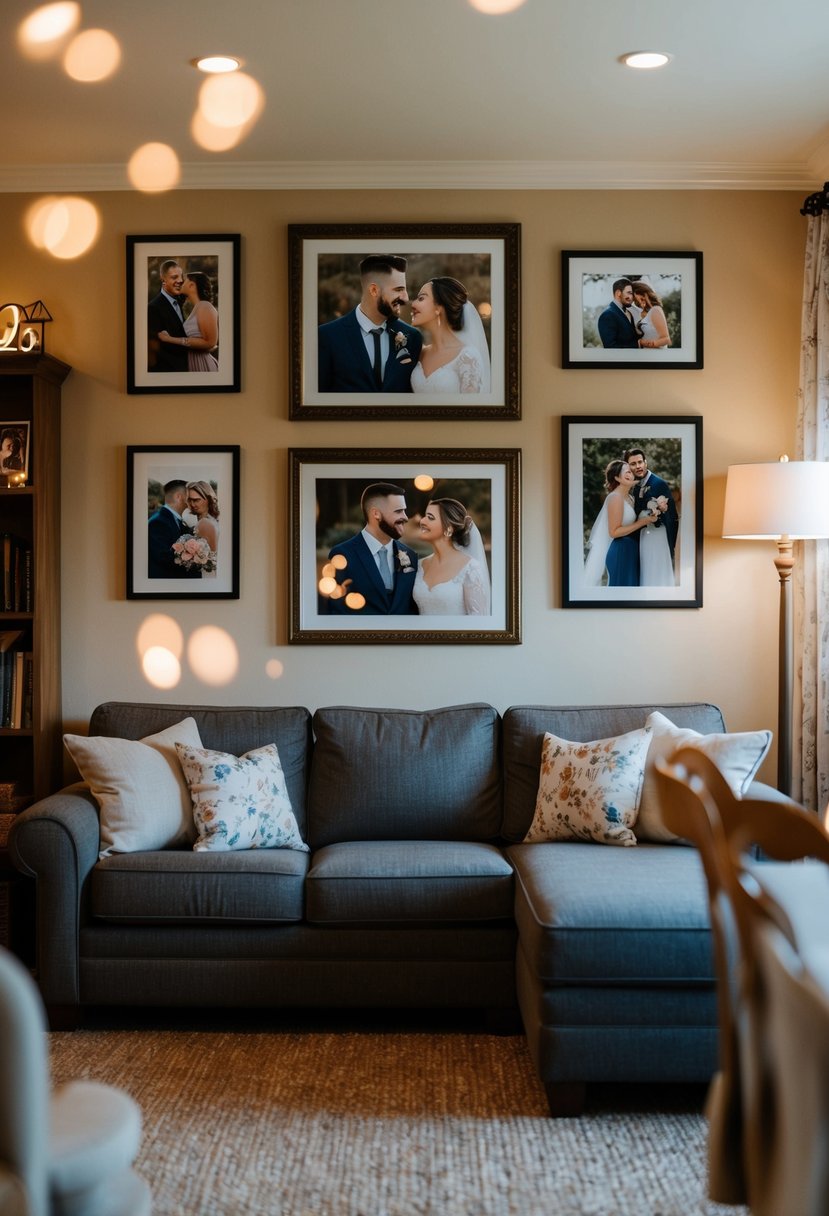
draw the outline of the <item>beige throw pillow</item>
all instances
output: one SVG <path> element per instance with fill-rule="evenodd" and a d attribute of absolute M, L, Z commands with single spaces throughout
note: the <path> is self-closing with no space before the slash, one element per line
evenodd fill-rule
<path fill-rule="evenodd" d="M 616 737 L 584 743 L 564 740 L 545 732 L 542 754 L 540 778 L 533 822 L 524 840 L 528 843 L 565 839 L 589 840 L 613 845 L 634 846 L 637 840 L 631 829 L 637 814 L 651 730 L 643 728 Z"/>
<path fill-rule="evenodd" d="M 682 746 L 698 748 L 720 769 L 735 797 L 743 797 L 771 746 L 772 734 L 769 730 L 750 732 L 701 734 L 689 728 L 679 728 L 658 710 L 648 716 L 646 724 L 652 732 L 638 817 L 635 828 L 638 839 L 666 843 L 678 843 L 682 840 L 667 829 L 662 822 L 661 793 L 656 777 L 655 765 L 658 759 L 667 759 Z"/>
<path fill-rule="evenodd" d="M 199 748 L 201 741 L 195 719 L 189 717 L 165 730 L 137 741 L 102 736 L 90 737 L 67 734 L 63 740 L 84 781 L 88 783 L 100 809 L 100 856 L 170 848 L 193 842 L 196 836 L 191 798 L 176 751 L 176 742 Z"/>

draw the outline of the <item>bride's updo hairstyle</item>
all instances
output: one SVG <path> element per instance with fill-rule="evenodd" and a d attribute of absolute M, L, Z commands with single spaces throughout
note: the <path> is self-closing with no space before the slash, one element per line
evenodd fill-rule
<path fill-rule="evenodd" d="M 451 329 L 455 331 L 461 329 L 463 322 L 463 307 L 468 299 L 468 292 L 461 282 L 451 277 L 441 276 L 430 280 L 435 304 L 443 308 Z"/>
<path fill-rule="evenodd" d="M 201 300 L 206 300 L 211 303 L 213 302 L 213 290 L 211 282 L 207 274 L 198 271 L 188 272 L 186 277 L 190 279 L 196 284 L 198 297 Z"/>
<path fill-rule="evenodd" d="M 202 480 L 187 483 L 186 488 L 188 492 L 193 491 L 203 497 L 208 502 L 208 514 L 212 517 L 218 519 L 220 512 L 216 492 L 209 482 Z"/>
<path fill-rule="evenodd" d="M 613 459 L 607 466 L 605 470 L 605 481 L 606 487 L 609 492 L 614 490 L 620 483 L 620 475 L 627 462 L 621 459 Z"/>
<path fill-rule="evenodd" d="M 473 522 L 462 503 L 457 500 L 449 498 L 431 500 L 431 506 L 438 509 L 445 530 L 451 529 L 451 539 L 453 543 L 462 547 L 468 546 L 470 542 L 470 533 Z"/>

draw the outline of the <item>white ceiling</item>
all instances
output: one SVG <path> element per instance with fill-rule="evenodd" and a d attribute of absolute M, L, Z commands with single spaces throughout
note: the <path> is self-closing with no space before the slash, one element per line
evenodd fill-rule
<path fill-rule="evenodd" d="M 0 190 L 126 189 L 126 162 L 138 145 L 157 140 L 172 144 L 182 161 L 184 187 L 568 187 L 639 186 L 816 189 L 829 174 L 829 0 L 527 0 L 513 15 L 481 15 L 465 0 L 142 0 L 82 0 L 82 28 L 105 27 L 119 38 L 124 54 L 119 72 L 103 84 L 79 84 L 66 77 L 58 60 L 31 62 L 18 52 L 15 29 L 37 3 L 3 0 L 0 64 L 5 102 L 0 137 Z M 189 133 L 201 76 L 189 64 L 195 56 L 218 50 L 236 54 L 265 90 L 266 107 L 254 129 L 236 150 L 219 154 L 202 151 Z M 633 72 L 619 64 L 619 55 L 635 49 L 664 49 L 675 55 L 670 67 L 658 72 Z"/>

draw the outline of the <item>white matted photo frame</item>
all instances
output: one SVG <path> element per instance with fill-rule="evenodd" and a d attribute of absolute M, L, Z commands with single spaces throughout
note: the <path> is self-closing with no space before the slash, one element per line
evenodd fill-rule
<path fill-rule="evenodd" d="M 477 224 L 395 224 L 289 225 L 290 372 L 290 419 L 432 419 L 515 419 L 520 417 L 520 224 L 514 223 Z M 372 325 L 367 319 L 362 333 L 357 308 L 377 287 L 385 294 Z M 370 329 L 380 327 L 379 352 L 375 359 Z M 422 361 L 421 352 L 430 347 L 438 353 Z M 423 291 L 429 298 L 416 302 Z"/>
<path fill-rule="evenodd" d="M 567 368 L 632 368 L 701 369 L 703 365 L 702 253 L 696 252 L 570 251 L 562 251 L 562 367 Z"/>
<path fill-rule="evenodd" d="M 195 446 L 160 445 L 127 447 L 127 599 L 239 599 L 239 550 L 240 446 Z"/>
<path fill-rule="evenodd" d="M 562 418 L 562 548 L 563 606 L 568 607 L 610 608 L 697 608 L 702 606 L 703 481 L 701 417 L 639 417 L 572 416 Z"/>
<path fill-rule="evenodd" d="M 291 555 L 290 559 L 290 643 L 387 643 L 510 644 L 520 642 L 520 558 L 519 515 L 521 454 L 519 449 L 450 450 L 446 449 L 292 449 L 289 454 Z M 453 578 L 424 588 L 424 575 L 430 556 L 439 549 L 452 566 Z M 363 537 L 363 527 L 372 518 L 381 541 Z M 385 544 L 389 557 L 381 568 L 375 550 Z"/>
<path fill-rule="evenodd" d="M 132 236 L 126 237 L 127 323 L 127 391 L 134 394 L 239 392 L 241 388 L 240 319 L 240 257 L 241 239 L 239 235 L 188 235 Z"/>

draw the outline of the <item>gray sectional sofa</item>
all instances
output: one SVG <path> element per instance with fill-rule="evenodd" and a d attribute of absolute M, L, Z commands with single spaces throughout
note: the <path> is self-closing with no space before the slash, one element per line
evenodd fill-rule
<path fill-rule="evenodd" d="M 705 886 L 697 854 L 685 846 L 642 843 L 627 849 L 582 842 L 521 843 L 532 821 L 544 731 L 583 742 L 638 728 L 656 707 L 680 725 L 708 734 L 725 729 L 719 709 L 705 704 L 588 708 L 514 706 L 502 715 L 483 703 L 419 712 L 331 706 L 311 714 L 303 708 L 203 707 L 109 703 L 94 710 L 88 734 L 137 740 L 193 716 L 205 747 L 238 754 L 276 742 L 297 821 L 310 851 L 193 852 L 189 847 L 100 857 L 98 805 L 82 783 L 67 788 L 20 814 L 11 834 L 10 849 L 17 868 L 37 879 L 37 977 L 54 1026 L 77 1023 L 85 1006 L 480 1007 L 500 1018 L 519 1007 L 536 1067 L 555 1114 L 578 1110 L 587 1083 L 707 1081 L 716 1064 L 716 1017 Z"/>

